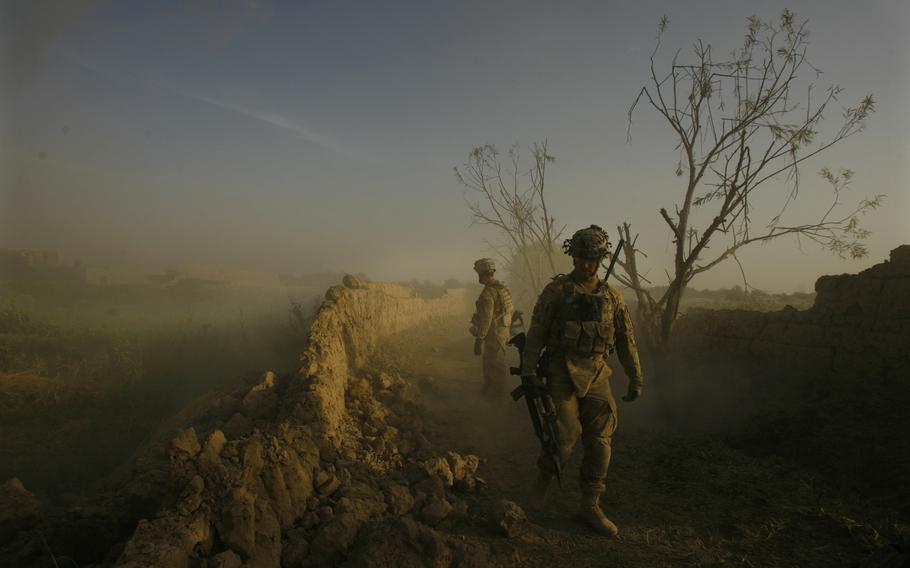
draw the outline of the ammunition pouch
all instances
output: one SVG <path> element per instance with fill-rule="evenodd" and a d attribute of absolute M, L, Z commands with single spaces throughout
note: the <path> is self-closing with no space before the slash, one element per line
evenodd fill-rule
<path fill-rule="evenodd" d="M 587 356 L 602 355 L 612 353 L 615 345 L 615 328 L 611 321 L 566 321 L 561 342 L 561 350 L 574 355 Z"/>

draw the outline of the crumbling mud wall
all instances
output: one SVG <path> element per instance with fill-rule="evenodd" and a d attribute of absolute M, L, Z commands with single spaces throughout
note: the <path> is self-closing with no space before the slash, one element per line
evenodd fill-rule
<path fill-rule="evenodd" d="M 750 451 L 780 455 L 814 468 L 842 489 L 910 515 L 910 418 L 905 409 L 910 405 L 910 244 L 891 250 L 890 259 L 859 273 L 820 277 L 816 283 L 817 296 L 813 307 L 804 311 L 789 309 L 768 313 L 731 310 L 696 310 L 681 317 L 675 329 L 666 381 L 655 388 L 662 391 L 667 415 L 676 412 L 676 425 L 710 428 Z"/>
<path fill-rule="evenodd" d="M 310 330 L 306 348 L 301 357 L 302 367 L 300 372 L 301 386 L 306 388 L 295 397 L 296 405 L 291 409 L 295 418 L 318 427 L 321 435 L 337 442 L 341 420 L 344 414 L 344 395 L 346 382 L 351 370 L 360 367 L 376 347 L 381 338 L 406 329 L 434 317 L 443 317 L 465 313 L 468 307 L 464 289 L 450 290 L 440 298 L 425 299 L 416 297 L 413 289 L 393 284 L 364 282 L 350 275 L 345 277 L 343 285 L 330 288 Z"/>
<path fill-rule="evenodd" d="M 175 496 L 173 504 L 155 518 L 141 521 L 116 564 L 124 567 L 239 566 L 267 566 L 333 565 L 339 552 L 351 547 L 361 527 L 385 513 L 395 517 L 418 507 L 421 520 L 437 522 L 464 506 L 446 492 L 459 485 L 470 488 L 479 462 L 471 456 L 462 457 L 450 452 L 441 458 L 429 456 L 426 439 L 419 430 L 405 431 L 413 388 L 398 376 L 358 377 L 357 370 L 385 336 L 440 317 L 460 315 L 469 308 L 463 290 L 449 290 L 439 298 L 419 298 L 407 287 L 362 281 L 348 275 L 343 285 L 330 288 L 313 322 L 298 375 L 284 380 L 268 372 L 255 387 L 215 400 L 169 443 L 168 453 Z M 439 553 L 451 554 L 427 525 L 411 520 L 402 525 Z"/>
<path fill-rule="evenodd" d="M 805 311 L 790 309 L 766 313 L 741 310 L 693 310 L 680 319 L 674 329 L 672 349 L 678 355 L 693 359 L 709 355 L 749 361 L 769 369 L 798 374 L 861 373 L 871 378 L 910 378 L 910 245 L 903 245 L 891 251 L 890 260 L 854 275 L 823 276 L 816 281 L 816 299 L 813 307 Z"/>

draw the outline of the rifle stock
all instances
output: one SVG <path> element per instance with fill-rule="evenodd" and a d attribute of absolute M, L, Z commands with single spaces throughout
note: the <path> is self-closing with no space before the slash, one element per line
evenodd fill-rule
<path fill-rule="evenodd" d="M 561 465 L 559 457 L 559 446 L 556 425 L 556 412 L 555 405 L 550 395 L 531 382 L 527 377 L 521 377 L 521 384 L 511 392 L 512 400 L 517 401 L 524 396 L 527 405 L 535 434 L 539 440 L 543 451 L 551 460 L 554 466 L 558 483 L 561 488 Z M 510 367 L 510 374 L 521 376 L 526 339 L 525 333 L 520 333 L 509 340 L 508 344 L 516 347 L 519 352 L 519 367 Z"/>

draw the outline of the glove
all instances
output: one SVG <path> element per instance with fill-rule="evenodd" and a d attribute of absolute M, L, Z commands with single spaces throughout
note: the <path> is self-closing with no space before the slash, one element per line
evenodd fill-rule
<path fill-rule="evenodd" d="M 480 356 L 482 353 L 482 346 L 483 340 L 480 338 L 475 338 L 474 344 L 473 351 L 476 356 Z"/>
<path fill-rule="evenodd" d="M 626 395 L 622 397 L 623 401 L 630 402 L 634 401 L 640 397 L 642 393 L 642 387 L 630 385 Z"/>

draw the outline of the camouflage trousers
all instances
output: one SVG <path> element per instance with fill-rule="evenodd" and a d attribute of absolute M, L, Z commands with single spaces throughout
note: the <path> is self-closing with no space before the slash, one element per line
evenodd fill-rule
<path fill-rule="evenodd" d="M 483 395 L 493 398 L 500 398 L 505 394 L 508 387 L 509 372 L 506 360 L 506 349 L 501 337 L 491 333 L 485 339 L 483 345 L 482 364 L 484 381 L 482 391 Z"/>
<path fill-rule="evenodd" d="M 584 452 L 581 465 L 579 483 L 582 493 L 602 494 L 605 490 L 605 481 L 612 455 L 612 436 L 617 426 L 616 406 L 609 385 L 609 370 L 599 375 L 585 397 L 580 397 L 566 375 L 552 371 L 546 383 L 557 410 L 557 434 L 559 438 L 559 458 L 561 464 L 566 464 L 579 438 L 582 442 Z M 542 454 L 538 460 L 538 467 L 545 472 L 556 473 L 550 458 Z"/>

